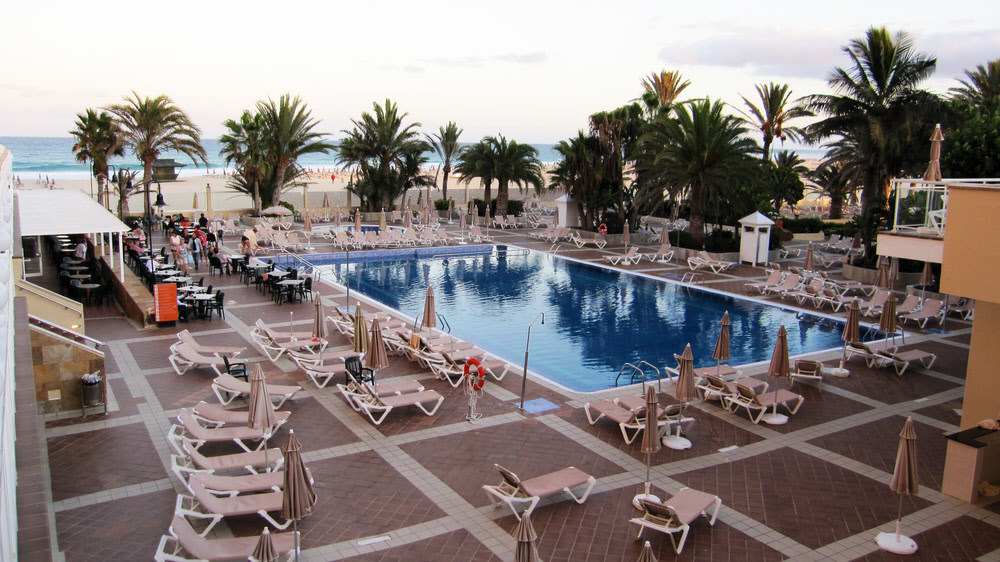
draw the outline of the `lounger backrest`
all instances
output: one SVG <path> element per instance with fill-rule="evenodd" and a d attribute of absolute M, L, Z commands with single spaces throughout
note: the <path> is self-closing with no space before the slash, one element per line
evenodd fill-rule
<path fill-rule="evenodd" d="M 918 314 L 929 316 L 933 316 L 937 314 L 941 309 L 943 305 L 943 301 L 934 299 L 927 299 L 924 303 L 924 305 Z"/>
<path fill-rule="evenodd" d="M 756 392 L 751 388 L 739 383 L 737 383 L 736 387 L 739 398 L 743 401 L 749 403 L 756 403 L 757 399 Z"/>
<path fill-rule="evenodd" d="M 640 499 L 641 505 L 648 515 L 649 515 L 666 522 L 668 528 L 680 525 L 677 513 L 673 508 L 667 505 L 645 499 Z"/>
<path fill-rule="evenodd" d="M 502 477 L 506 484 L 515 489 L 520 488 L 520 481 L 516 474 L 501 466 L 497 464 L 494 465 Z"/>
<path fill-rule="evenodd" d="M 712 390 L 726 390 L 726 382 L 722 377 L 712 374 L 705 376 Z"/>
<path fill-rule="evenodd" d="M 189 331 L 185 329 L 179 333 L 177 335 L 181 343 L 187 345 L 193 349 L 197 349 L 199 347 L 197 343 L 192 336 Z"/>
<path fill-rule="evenodd" d="M 816 375 L 821 374 L 822 370 L 822 365 L 820 362 L 811 360 L 797 360 L 795 364 L 796 366 L 796 370 L 800 373 Z"/>
<path fill-rule="evenodd" d="M 189 553 L 197 559 L 206 559 L 213 554 L 208 547 L 209 540 L 202 537 L 193 529 L 184 516 L 175 514 L 170 527 L 172 534 L 176 537 L 179 544 Z"/>

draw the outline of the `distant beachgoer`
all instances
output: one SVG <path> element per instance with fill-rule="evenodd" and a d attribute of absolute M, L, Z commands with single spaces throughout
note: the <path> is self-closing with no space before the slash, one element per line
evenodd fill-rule
<path fill-rule="evenodd" d="M 207 218 L 205 217 L 204 213 L 202 213 L 198 221 L 199 227 L 203 229 L 207 228 L 209 222 Z"/>
<path fill-rule="evenodd" d="M 335 182 L 336 178 L 336 176 L 335 174 L 331 174 L 331 181 L 334 182 Z"/>
<path fill-rule="evenodd" d="M 180 249 L 182 242 L 180 235 L 175 230 L 171 230 L 171 233 L 169 238 L 169 242 L 173 259 L 178 263 L 180 259 Z"/>

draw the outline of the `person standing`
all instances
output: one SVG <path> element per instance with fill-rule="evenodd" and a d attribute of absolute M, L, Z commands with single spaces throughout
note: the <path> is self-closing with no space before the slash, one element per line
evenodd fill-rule
<path fill-rule="evenodd" d="M 196 271 L 199 270 L 199 259 L 202 254 L 203 244 L 201 236 L 196 234 L 191 237 L 190 248 L 194 265 Z"/>
<path fill-rule="evenodd" d="M 181 255 L 180 254 L 180 249 L 182 244 L 182 240 L 179 233 L 175 230 L 171 230 L 169 238 L 169 244 L 171 249 L 171 253 L 175 263 L 179 264 Z"/>
<path fill-rule="evenodd" d="M 185 276 L 189 273 L 188 260 L 189 256 L 189 252 L 187 248 L 187 242 L 179 244 L 178 249 L 178 256 L 175 260 L 175 264 L 179 270 L 183 272 Z"/>

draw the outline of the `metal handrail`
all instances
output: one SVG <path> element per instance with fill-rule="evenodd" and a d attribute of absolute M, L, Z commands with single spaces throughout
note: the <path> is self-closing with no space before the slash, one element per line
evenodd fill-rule
<path fill-rule="evenodd" d="M 621 368 L 615 380 L 615 387 L 617 387 L 620 378 L 627 367 L 631 367 L 632 369 L 630 376 L 630 384 L 634 384 L 636 370 L 640 374 L 643 385 L 645 384 L 645 377 L 644 373 L 641 368 L 631 363 L 625 363 Z"/>
<path fill-rule="evenodd" d="M 46 330 L 60 337 L 71 340 L 80 345 L 93 344 L 93 351 L 100 351 L 96 348 L 106 345 L 106 343 L 73 331 L 52 323 L 46 320 L 36 316 L 28 314 L 29 323 L 35 326 Z"/>
<path fill-rule="evenodd" d="M 650 363 L 642 359 L 637 365 L 643 365 L 643 364 L 647 365 L 656 371 L 657 375 L 658 387 L 658 392 L 662 392 L 662 382 L 661 373 L 659 369 Z"/>
<path fill-rule="evenodd" d="M 46 294 L 32 288 L 38 286 L 29 282 L 21 280 L 17 280 L 14 286 L 18 289 L 27 291 L 48 301 L 72 311 L 77 312 L 82 319 L 84 315 L 83 310 L 77 310 L 74 308 Z M 47 292 L 52 292 L 42 288 L 41 289 Z"/>

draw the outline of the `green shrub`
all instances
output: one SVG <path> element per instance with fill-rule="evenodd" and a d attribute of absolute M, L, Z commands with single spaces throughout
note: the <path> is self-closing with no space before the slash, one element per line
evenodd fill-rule
<path fill-rule="evenodd" d="M 294 206 L 290 203 L 286 201 L 281 201 L 280 200 L 279 205 L 284 207 L 286 208 L 294 214 L 295 210 Z"/>
<path fill-rule="evenodd" d="M 449 210 L 451 203 L 451 199 L 438 199 L 434 201 L 434 207 L 436 211 L 445 211 Z"/>
<path fill-rule="evenodd" d="M 508 214 L 512 214 L 516 217 L 523 215 L 524 211 L 524 202 L 520 200 L 510 199 L 508 202 Z"/>
<path fill-rule="evenodd" d="M 624 221 L 619 217 L 617 213 L 608 212 L 603 215 L 599 224 L 602 223 L 606 225 L 609 234 L 622 234 L 624 227 Z"/>
<path fill-rule="evenodd" d="M 734 233 L 725 230 L 717 229 L 704 238 L 704 249 L 709 252 L 716 253 L 739 252 L 739 244 Z"/>
<path fill-rule="evenodd" d="M 819 218 L 802 218 L 800 219 L 783 219 L 783 228 L 784 228 L 794 233 L 816 233 L 823 232 L 827 224 Z"/>

